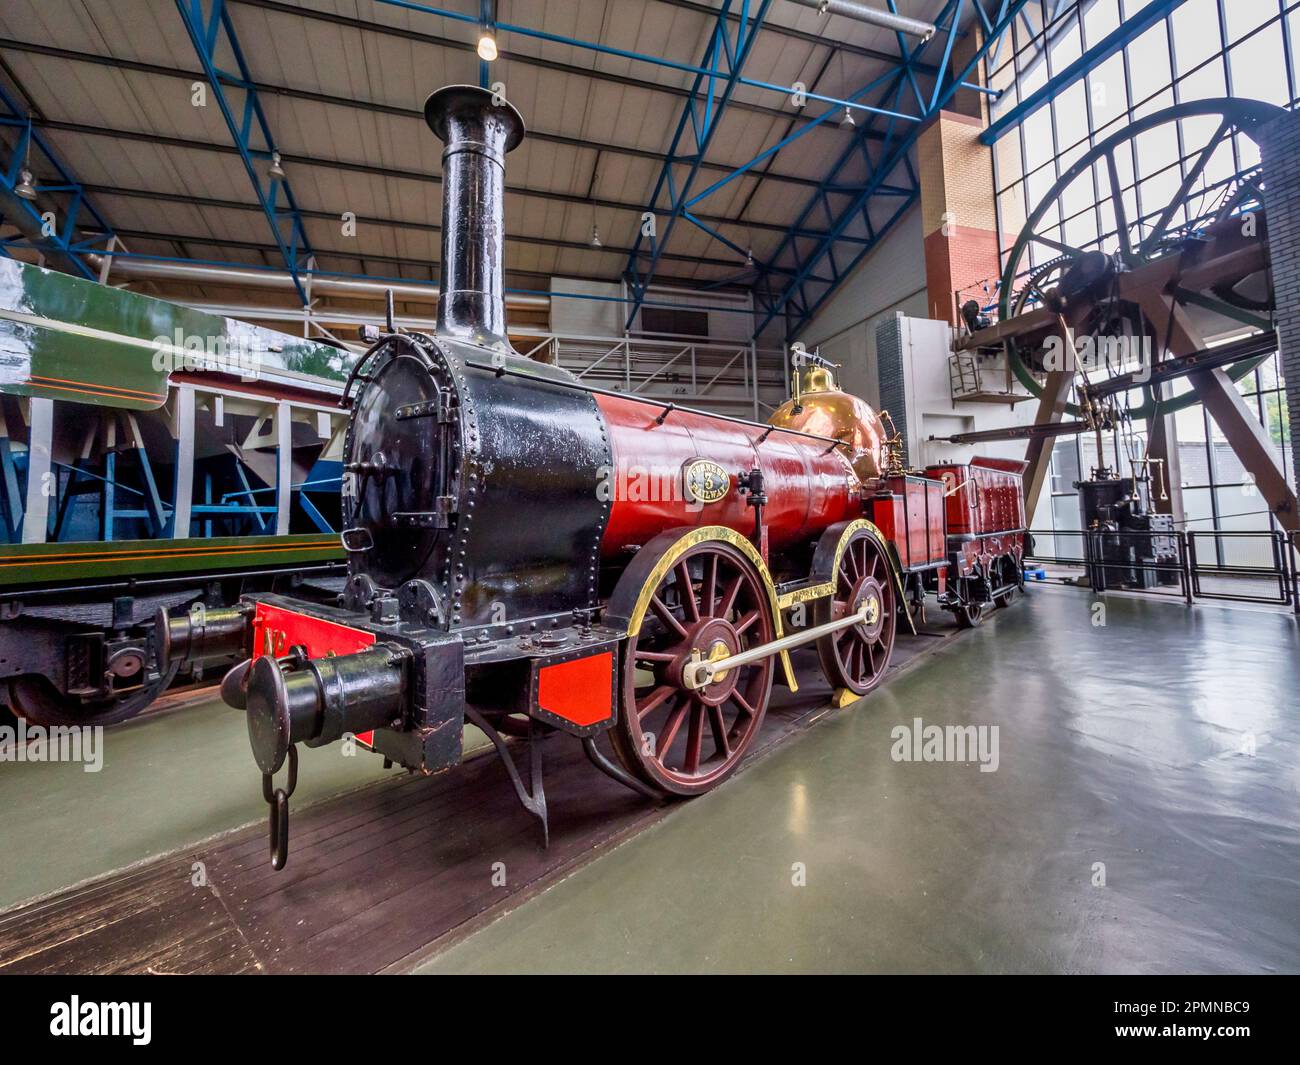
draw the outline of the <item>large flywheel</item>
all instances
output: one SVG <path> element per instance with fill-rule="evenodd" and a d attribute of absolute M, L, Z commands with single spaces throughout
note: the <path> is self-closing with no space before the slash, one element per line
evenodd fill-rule
<path fill-rule="evenodd" d="M 1008 256 L 1000 288 L 1000 318 L 1004 322 L 1051 302 L 1049 293 L 1088 286 L 1092 277 L 1104 279 L 1183 253 L 1198 239 L 1233 222 L 1235 216 L 1258 206 L 1263 185 L 1259 171 L 1238 174 L 1243 142 L 1257 142 L 1260 129 L 1284 111 L 1260 101 L 1225 98 L 1186 103 L 1146 116 L 1116 132 L 1079 158 L 1048 191 L 1026 222 Z M 1213 316 L 1253 328 L 1268 329 L 1273 302 L 1267 272 L 1251 267 L 1239 277 L 1218 278 L 1205 289 L 1174 284 L 1175 308 Z M 1072 323 L 1076 335 L 1164 338 L 1168 323 L 1151 320 L 1138 305 L 1108 296 L 1103 279 L 1091 291 L 1094 306 L 1087 320 Z M 1154 138 L 1180 145 L 1188 167 L 1172 196 L 1162 204 L 1139 203 L 1139 191 L 1150 196 L 1154 175 L 1134 178 L 1139 146 Z M 1082 248 L 1069 243 L 1068 203 L 1083 201 L 1101 203 L 1103 236 L 1100 247 Z M 1040 349 L 1036 344 L 1013 338 L 1005 341 L 1011 367 L 1020 383 L 1034 396 L 1042 396 Z M 1149 384 L 1141 386 L 1142 401 L 1127 412 L 1135 420 L 1174 412 L 1199 402 L 1194 392 L 1160 399 Z M 1259 363 L 1259 357 L 1237 363 L 1226 371 L 1236 381 Z M 1063 219 L 1063 240 L 1045 233 Z M 1080 407 L 1070 404 L 1067 413 L 1079 417 Z"/>

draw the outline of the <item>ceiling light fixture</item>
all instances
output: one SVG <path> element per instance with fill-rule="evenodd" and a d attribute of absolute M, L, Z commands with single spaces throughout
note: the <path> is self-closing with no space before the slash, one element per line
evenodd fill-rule
<path fill-rule="evenodd" d="M 13 188 L 14 194 L 25 200 L 31 201 L 36 199 L 37 193 L 32 173 L 29 166 L 31 150 L 32 131 L 32 115 L 29 111 L 26 133 L 26 140 L 24 164 L 21 170 L 19 183 Z"/>
<path fill-rule="evenodd" d="M 850 108 L 846 106 L 842 117 L 839 124 L 841 128 L 852 128 L 856 126 L 856 122 L 853 116 Z"/>
<path fill-rule="evenodd" d="M 286 174 L 281 164 L 281 157 L 279 151 L 273 151 L 271 155 L 271 163 L 268 169 L 268 174 L 271 178 L 278 179 L 284 179 Z"/>
<path fill-rule="evenodd" d="M 22 169 L 20 176 L 20 180 L 13 190 L 16 195 L 25 200 L 31 201 L 37 199 L 37 191 L 33 183 L 33 176 L 30 170 Z"/>
<path fill-rule="evenodd" d="M 599 248 L 603 246 L 598 232 L 598 228 L 593 224 L 590 245 L 594 248 Z"/>
<path fill-rule="evenodd" d="M 498 57 L 498 52 L 497 45 L 494 38 L 491 33 L 485 30 L 481 35 L 477 44 L 477 53 L 480 59 L 487 62 L 495 61 Z"/>

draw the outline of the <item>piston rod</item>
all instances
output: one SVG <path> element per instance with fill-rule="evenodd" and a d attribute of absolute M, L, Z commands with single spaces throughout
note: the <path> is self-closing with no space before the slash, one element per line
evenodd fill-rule
<path fill-rule="evenodd" d="M 719 674 L 763 660 L 773 655 L 793 649 L 854 625 L 872 622 L 880 606 L 876 599 L 866 601 L 858 612 L 833 621 L 798 632 L 721 659 L 705 661 L 698 650 L 693 651 L 691 661 L 683 668 L 683 682 L 686 688 L 696 690 L 707 686 Z"/>

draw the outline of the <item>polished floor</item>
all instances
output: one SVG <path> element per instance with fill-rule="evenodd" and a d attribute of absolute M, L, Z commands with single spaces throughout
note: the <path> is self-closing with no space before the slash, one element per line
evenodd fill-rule
<path fill-rule="evenodd" d="M 1026 972 L 1067 973 L 1300 972 L 1300 627 L 1287 615 L 1249 609 L 1179 605 L 1111 595 L 1099 615 L 1094 599 L 1078 590 L 1038 587 L 1027 599 L 853 708 L 823 721 L 714 793 L 689 805 L 422 966 L 428 972 Z M 980 773 L 978 763 L 894 760 L 895 727 L 922 724 L 998 726 L 998 769 Z"/>

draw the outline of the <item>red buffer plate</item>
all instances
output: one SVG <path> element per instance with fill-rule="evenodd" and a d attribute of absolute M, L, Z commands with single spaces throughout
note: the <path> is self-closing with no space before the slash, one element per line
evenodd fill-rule
<path fill-rule="evenodd" d="M 349 654 L 366 649 L 377 641 L 374 634 L 258 601 L 254 617 L 254 658 L 266 655 L 283 656 L 292 646 L 303 646 L 311 659 Z M 373 747 L 373 730 L 355 735 L 355 739 L 366 747 Z"/>

